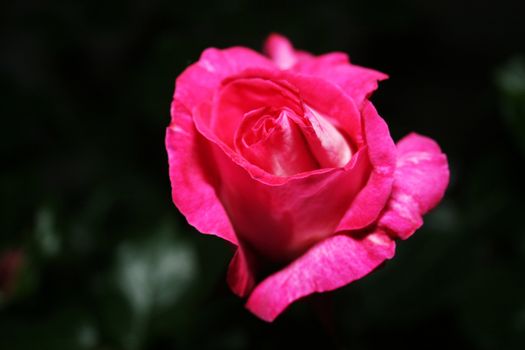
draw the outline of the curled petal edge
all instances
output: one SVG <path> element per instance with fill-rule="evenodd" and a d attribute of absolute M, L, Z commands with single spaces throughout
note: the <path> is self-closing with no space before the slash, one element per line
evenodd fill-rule
<path fill-rule="evenodd" d="M 298 299 L 314 293 L 319 293 L 333 290 L 339 288 L 363 277 L 374 270 L 384 261 L 393 257 L 395 250 L 395 242 L 382 231 L 376 231 L 361 238 L 356 238 L 349 235 L 341 234 L 327 238 L 310 249 L 302 256 L 283 269 L 269 276 L 255 287 L 246 304 L 247 309 L 265 321 L 271 322 L 291 304 Z"/>
<path fill-rule="evenodd" d="M 167 129 L 165 142 L 168 155 L 170 180 L 172 188 L 172 198 L 175 205 L 186 218 L 189 224 L 193 226 L 200 232 L 215 235 L 237 245 L 237 239 L 232 225 L 223 206 L 220 201 L 211 182 L 209 173 L 203 168 L 201 152 L 199 140 L 200 136 L 196 130 L 191 116 L 183 106 L 175 100 L 172 105 L 172 122 Z"/>
<path fill-rule="evenodd" d="M 429 138 L 412 132 L 398 142 L 397 147 L 398 157 L 391 197 L 382 216 L 379 221 L 379 225 L 389 232 L 392 236 L 405 239 L 411 236 L 423 223 L 422 216 L 437 205 L 443 197 L 449 182 L 449 169 L 446 155 L 442 153 L 440 148 L 436 142 Z"/>

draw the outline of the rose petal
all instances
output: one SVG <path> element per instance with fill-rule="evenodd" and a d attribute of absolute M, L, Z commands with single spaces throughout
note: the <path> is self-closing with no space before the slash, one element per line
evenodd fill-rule
<path fill-rule="evenodd" d="M 233 113 L 233 118 L 236 122 L 241 119 L 242 115 L 251 109 L 262 107 L 261 102 L 263 96 L 270 96 L 270 92 L 274 92 L 275 105 L 283 105 L 283 102 L 289 103 L 288 107 L 292 108 L 297 114 L 301 114 L 298 105 L 301 101 L 325 117 L 337 128 L 345 132 L 354 144 L 355 148 L 359 148 L 363 143 L 361 115 L 353 100 L 336 85 L 317 77 L 298 74 L 288 71 L 278 71 L 261 68 L 250 68 L 234 76 L 230 77 L 223 82 L 223 90 L 215 103 L 223 105 L 214 108 L 214 119 L 218 120 L 218 116 Z M 233 131 L 233 127 L 227 125 L 220 128 L 230 130 L 220 137 L 226 140 Z M 257 83 L 260 85 L 262 93 L 257 99 Z M 240 87 L 246 87 L 247 91 L 243 92 L 236 85 Z M 231 112 L 225 113 L 230 108 Z"/>
<path fill-rule="evenodd" d="M 316 292 L 324 292 L 336 289 L 363 277 L 372 271 L 385 260 L 394 256 L 395 244 L 384 232 L 375 232 L 362 239 L 358 239 L 345 235 L 339 235 L 331 237 L 319 243 L 309 250 L 302 256 L 283 269 L 270 276 L 255 287 L 248 300 L 246 306 L 249 310 L 262 319 L 269 322 L 273 321 L 288 305 L 300 298 Z"/>
<path fill-rule="evenodd" d="M 410 237 L 423 223 L 422 216 L 439 203 L 443 196 L 449 181 L 449 170 L 446 156 L 441 151 L 437 143 L 431 139 L 414 133 L 413 132 L 398 142 L 397 147 L 398 156 L 392 195 L 385 212 L 378 223 L 395 235 L 403 239 Z"/>
<path fill-rule="evenodd" d="M 361 107 L 367 98 L 377 89 L 378 81 L 384 80 L 389 77 L 385 74 L 374 70 L 359 66 L 350 63 L 346 54 L 338 52 L 334 52 L 310 59 L 302 60 L 293 66 L 293 71 L 299 73 L 312 76 L 323 79 L 337 85 L 347 94 L 352 97 L 358 107 Z"/>
<path fill-rule="evenodd" d="M 284 110 L 277 116 L 266 115 L 267 108 L 252 111 L 254 112 L 246 115 L 237 132 L 235 145 L 238 152 L 242 154 L 247 160 L 272 174 L 279 176 L 288 176 L 303 172 L 310 171 L 320 168 L 315 158 L 312 154 L 309 147 L 305 141 L 301 129 L 294 120 L 299 118 L 296 116 L 292 116 L 293 111 Z M 250 144 L 246 143 L 251 140 Z"/>
<path fill-rule="evenodd" d="M 315 174 L 304 178 L 298 179 L 276 186 L 269 186 L 253 179 L 243 170 L 233 165 L 231 161 L 225 157 L 217 157 L 223 184 L 221 191 L 222 199 L 235 227 L 238 237 L 246 242 L 260 255 L 268 260 L 277 262 L 288 261 L 301 254 L 314 243 L 325 238 L 333 233 L 353 196 L 358 192 L 369 169 L 366 155 L 359 151 L 352 160 L 354 164 L 350 170 L 338 169 L 331 172 Z"/>
<path fill-rule="evenodd" d="M 245 251 L 240 245 L 230 263 L 227 274 L 227 283 L 233 292 L 240 297 L 245 297 L 252 291 L 255 284 L 255 278 L 253 269 L 250 265 Z"/>
<path fill-rule="evenodd" d="M 396 149 L 393 141 L 389 133 L 388 127 L 384 120 L 380 117 L 372 104 L 368 101 L 362 111 L 365 125 L 365 135 L 368 147 L 368 153 L 372 167 L 372 171 L 367 183 L 355 198 L 339 224 L 337 231 L 354 230 L 364 228 L 375 221 L 384 207 L 391 193 L 396 163 Z"/>
<path fill-rule="evenodd" d="M 284 37 L 278 34 L 271 34 L 266 41 L 264 50 L 277 65 L 281 69 L 285 69 L 289 68 L 295 64 L 297 60 L 294 51 L 293 47 L 289 41 Z"/>
<path fill-rule="evenodd" d="M 276 109 L 283 108 L 289 108 L 298 114 L 302 114 L 301 102 L 296 90 L 285 82 L 274 81 L 261 78 L 240 78 L 224 81 L 213 102 L 212 114 L 209 121 L 211 130 L 227 145 L 233 148 L 234 136 L 242 121 L 245 114 L 251 111 L 265 107 L 272 107 Z"/>
<path fill-rule="evenodd" d="M 217 176 L 207 157 L 204 146 L 200 141 L 201 136 L 196 132 L 191 114 L 176 100 L 172 104 L 171 112 L 172 116 L 172 124 L 167 128 L 166 139 L 166 145 L 169 162 L 169 171 L 172 189 L 173 202 L 191 225 L 201 232 L 216 235 L 237 245 L 237 240 L 231 223 L 215 191 L 213 182 Z"/>
<path fill-rule="evenodd" d="M 208 146 L 201 142 L 202 138 L 196 130 L 190 112 L 202 103 L 211 101 L 214 94 L 223 79 L 228 76 L 237 74 L 248 68 L 256 68 L 275 69 L 274 63 L 254 51 L 245 48 L 235 47 L 223 50 L 212 48 L 205 50 L 198 61 L 190 66 L 177 78 L 174 99 L 171 110 L 172 120 L 171 125 L 167 128 L 166 139 L 166 146 L 168 153 L 172 195 L 174 203 L 191 225 L 201 232 L 216 235 L 235 244 L 237 240 L 231 224 L 227 215 L 215 192 L 214 182 L 218 178 L 203 148 Z"/>
<path fill-rule="evenodd" d="M 346 54 L 341 52 L 333 52 L 319 56 L 315 56 L 301 51 L 295 50 L 289 40 L 284 36 L 277 34 L 272 34 L 268 38 L 265 44 L 265 52 L 269 55 L 279 68 L 289 70 L 303 75 L 307 75 L 322 79 L 337 85 L 348 95 L 353 99 L 358 107 L 362 106 L 365 100 L 369 98 L 373 91 L 377 89 L 378 81 L 387 79 L 388 75 L 375 70 L 351 64 Z"/>
<path fill-rule="evenodd" d="M 303 127 L 303 134 L 307 141 L 311 150 L 321 167 L 325 168 L 334 167 L 342 167 L 346 165 L 350 159 L 352 154 L 352 149 L 345 138 L 337 128 L 323 116 L 316 111 L 306 106 L 304 118 L 308 121 L 308 127 Z"/>
<path fill-rule="evenodd" d="M 279 34 L 273 33 L 267 39 L 264 45 L 264 51 L 275 63 L 280 69 L 288 69 L 294 66 L 295 64 L 303 59 L 314 57 L 310 54 L 302 51 L 298 51 L 294 49 L 290 41 L 285 37 Z"/>
<path fill-rule="evenodd" d="M 277 65 L 281 69 L 293 71 L 305 75 L 314 76 L 338 85 L 343 91 L 354 99 L 356 104 L 361 107 L 363 103 L 377 88 L 377 82 L 389 78 L 386 74 L 367 68 L 351 64 L 347 54 L 342 52 L 333 52 L 317 56 L 311 54 L 303 51 L 296 50 L 287 38 L 278 34 L 271 34 L 265 42 L 264 50 Z"/>
<path fill-rule="evenodd" d="M 336 85 L 317 77 L 296 74 L 289 72 L 283 72 L 281 76 L 298 89 L 300 95 L 306 104 L 321 114 L 326 118 L 337 128 L 346 132 L 350 139 L 354 144 L 355 148 L 359 148 L 363 143 L 361 116 L 353 100 L 347 95 Z"/>
<path fill-rule="evenodd" d="M 211 101 L 214 93 L 223 79 L 229 76 L 237 74 L 249 68 L 256 68 L 275 69 L 274 63 L 262 55 L 250 49 L 239 47 L 234 47 L 221 50 L 214 48 L 206 49 L 202 54 L 198 62 L 191 65 L 177 78 L 174 98 L 185 106 L 190 111 L 201 103 Z"/>

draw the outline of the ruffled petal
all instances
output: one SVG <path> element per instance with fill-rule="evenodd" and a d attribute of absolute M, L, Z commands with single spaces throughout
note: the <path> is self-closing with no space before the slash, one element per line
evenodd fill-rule
<path fill-rule="evenodd" d="M 331 237 L 319 243 L 309 250 L 302 256 L 283 269 L 270 276 L 257 285 L 247 301 L 246 307 L 253 313 L 265 321 L 271 322 L 290 304 L 300 298 L 313 293 L 330 291 L 343 286 L 363 277 L 372 271 L 385 260 L 391 258 L 395 251 L 395 243 L 386 234 L 378 231 L 359 239 L 346 235 L 339 235 Z"/>
<path fill-rule="evenodd" d="M 247 69 L 259 68 L 264 69 L 276 69 L 274 63 L 262 55 L 252 50 L 241 47 L 233 47 L 221 50 L 214 48 L 210 48 L 205 50 L 198 61 L 190 66 L 177 78 L 174 98 L 185 106 L 190 111 L 201 103 L 211 101 L 216 90 L 219 86 L 222 80 L 228 77 L 239 73 Z"/>
<path fill-rule="evenodd" d="M 293 66 L 292 71 L 303 74 L 318 77 L 337 85 L 348 95 L 353 99 L 358 107 L 361 107 L 364 103 L 377 88 L 379 81 L 389 78 L 386 74 L 367 68 L 351 64 L 346 54 L 338 52 L 334 52 L 316 57 L 311 59 L 302 60 Z"/>
<path fill-rule="evenodd" d="M 380 225 L 399 238 L 405 239 L 411 236 L 423 223 L 422 216 L 439 203 L 443 196 L 449 181 L 449 171 L 447 159 L 436 142 L 427 137 L 412 133 L 398 142 L 397 147 L 398 158 L 392 194 L 385 212 L 379 221 Z"/>
<path fill-rule="evenodd" d="M 305 75 L 317 77 L 337 85 L 348 95 L 353 99 L 358 107 L 361 107 L 363 104 L 377 88 L 379 81 L 387 79 L 387 75 L 375 70 L 351 64 L 347 55 L 341 52 L 333 52 L 319 56 L 315 56 L 305 52 L 296 50 L 287 38 L 278 34 L 271 34 L 265 42 L 265 51 L 280 69 L 288 70 Z"/>
<path fill-rule="evenodd" d="M 377 113 L 373 105 L 368 101 L 362 111 L 363 112 L 365 135 L 368 147 L 368 154 L 372 167 L 372 171 L 366 184 L 353 201 L 338 226 L 337 231 L 354 230 L 363 228 L 371 224 L 376 220 L 386 204 L 391 193 L 396 165 L 396 150 L 395 145 L 389 133 L 388 127 L 385 122 Z"/>
<path fill-rule="evenodd" d="M 166 145 L 169 163 L 169 173 L 171 182 L 173 202 L 191 225 L 201 232 L 218 236 L 237 245 L 237 240 L 233 228 L 224 208 L 216 194 L 214 186 L 217 176 L 207 155 L 206 145 L 202 143 L 202 138 L 196 130 L 191 115 L 176 99 L 171 106 L 172 124 L 167 128 L 166 139 Z"/>
<path fill-rule="evenodd" d="M 323 79 L 337 85 L 348 95 L 354 100 L 358 107 L 361 107 L 363 104 L 377 88 L 378 81 L 387 79 L 388 75 L 372 69 L 351 64 L 347 54 L 340 52 L 333 52 L 319 56 L 315 56 L 295 49 L 287 38 L 278 34 L 272 34 L 267 39 L 265 45 L 265 51 L 281 69 L 288 69 L 295 72 Z"/>

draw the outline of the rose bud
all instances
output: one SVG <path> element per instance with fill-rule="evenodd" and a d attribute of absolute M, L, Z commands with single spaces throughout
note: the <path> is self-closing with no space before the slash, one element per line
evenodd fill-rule
<path fill-rule="evenodd" d="M 396 239 L 407 239 L 422 225 L 422 215 L 437 205 L 443 196 L 449 180 L 448 160 L 432 139 L 413 133 L 394 144 L 385 122 L 368 99 L 379 81 L 388 78 L 384 73 L 351 64 L 346 54 L 337 52 L 318 56 L 295 50 L 286 38 L 275 34 L 266 39 L 265 56 L 244 47 L 205 50 L 198 61 L 187 68 L 177 79 L 166 138 L 173 202 L 191 225 L 201 232 L 218 236 L 236 246 L 236 252 L 230 264 L 227 279 L 232 292 L 247 299 L 247 308 L 263 320 L 272 321 L 291 303 L 310 294 L 333 290 L 363 277 L 394 255 Z"/>

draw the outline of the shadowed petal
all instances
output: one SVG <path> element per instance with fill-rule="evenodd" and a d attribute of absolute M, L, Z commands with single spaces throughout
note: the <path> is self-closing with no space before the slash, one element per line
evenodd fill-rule
<path fill-rule="evenodd" d="M 252 291 L 255 284 L 255 280 L 253 268 L 250 266 L 247 255 L 240 245 L 230 263 L 227 274 L 227 283 L 233 292 L 240 297 L 245 297 Z"/>

